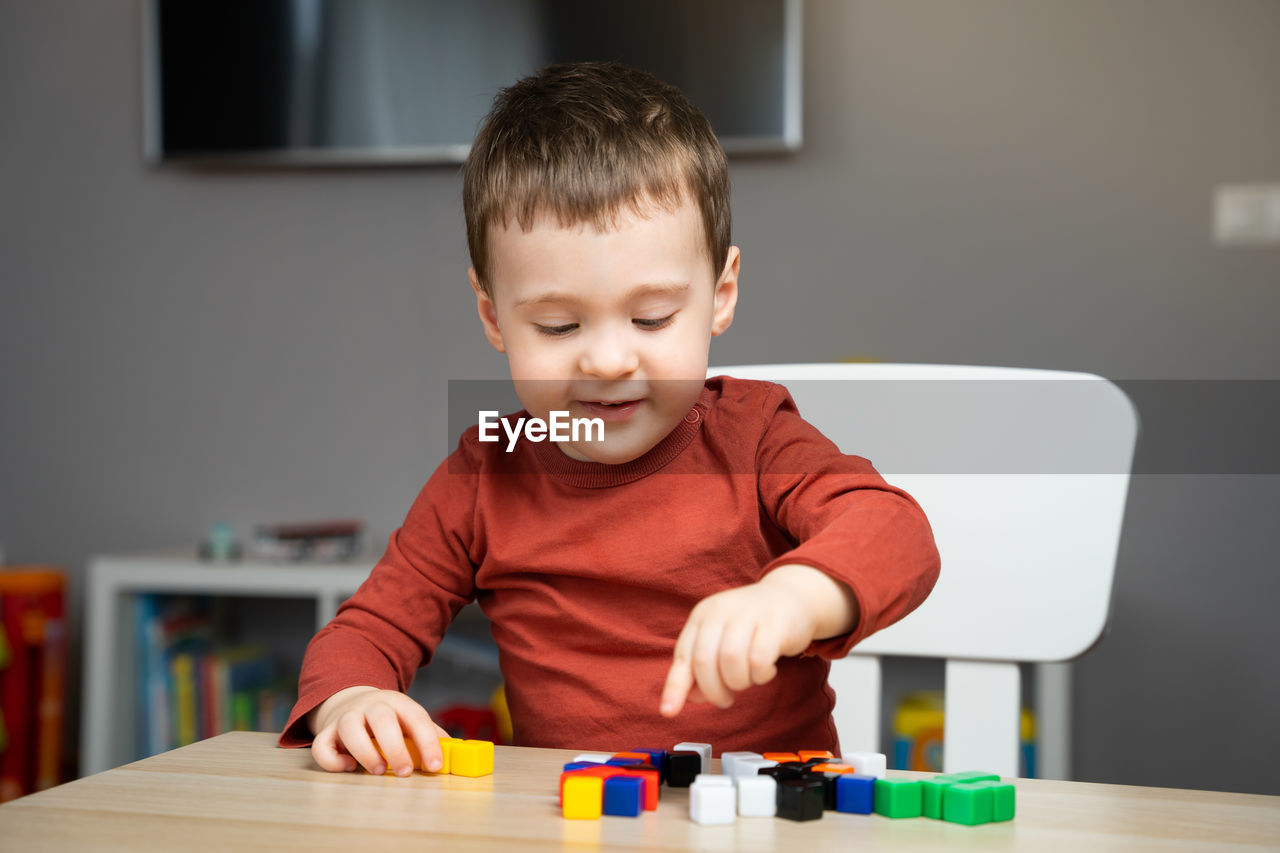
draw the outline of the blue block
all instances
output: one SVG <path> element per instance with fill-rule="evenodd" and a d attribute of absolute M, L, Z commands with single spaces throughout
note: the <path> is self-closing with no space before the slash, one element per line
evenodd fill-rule
<path fill-rule="evenodd" d="M 641 765 L 647 763 L 638 758 L 622 757 L 624 758 L 611 758 L 606 763 L 607 765 L 614 766 L 624 767 Z"/>
<path fill-rule="evenodd" d="M 659 772 L 659 778 L 660 784 L 665 783 L 667 774 L 666 759 L 666 749 L 634 749 L 628 751 L 647 754 L 650 756 L 650 762 Z"/>
<path fill-rule="evenodd" d="M 615 776 L 604 779 L 603 814 L 619 816 L 637 817 L 643 809 L 643 779 L 632 776 Z"/>
<path fill-rule="evenodd" d="M 836 810 L 840 812 L 860 814 L 870 814 L 873 810 L 873 797 L 875 778 L 871 776 L 847 773 L 839 776 L 836 781 Z"/>
<path fill-rule="evenodd" d="M 563 765 L 563 771 L 568 771 L 598 766 L 602 766 L 597 762 L 570 762 Z"/>

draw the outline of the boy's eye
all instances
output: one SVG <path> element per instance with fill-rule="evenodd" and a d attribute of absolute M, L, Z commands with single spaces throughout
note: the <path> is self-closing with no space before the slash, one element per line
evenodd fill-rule
<path fill-rule="evenodd" d="M 636 318 L 632 322 L 645 329 L 660 329 L 665 327 L 671 323 L 674 318 L 674 313 L 665 317 L 659 318 Z"/>
<path fill-rule="evenodd" d="M 563 336 L 576 329 L 578 324 L 573 323 L 561 325 L 548 326 L 540 324 L 535 324 L 537 331 L 541 334 L 552 336 Z"/>

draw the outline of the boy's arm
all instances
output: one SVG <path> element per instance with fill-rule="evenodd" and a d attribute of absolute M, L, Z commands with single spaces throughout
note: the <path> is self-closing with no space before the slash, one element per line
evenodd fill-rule
<path fill-rule="evenodd" d="M 365 686 L 404 692 L 419 668 L 427 662 L 458 610 L 474 597 L 474 570 L 469 549 L 472 538 L 475 474 L 460 473 L 457 461 L 445 460 L 423 488 L 409 512 L 403 526 L 391 537 L 386 553 L 356 593 L 342 604 L 333 620 L 316 634 L 307 647 L 299 679 L 299 696 L 278 743 L 283 747 L 299 747 L 311 744 L 313 735 L 308 718 L 328 697 L 348 687 Z"/>
<path fill-rule="evenodd" d="M 772 521 L 798 544 L 766 566 L 759 582 L 710 596 L 695 607 L 679 638 L 659 710 L 670 717 L 678 712 L 687 696 L 726 707 L 732 703 L 732 692 L 773 679 L 778 657 L 802 654 L 842 657 L 861 639 L 901 618 L 920 604 L 937 581 L 939 556 L 924 513 L 907 493 L 888 485 L 864 458 L 842 455 L 836 446 L 799 417 L 786 390 L 778 386 L 763 411 L 762 438 L 756 453 L 760 504 Z"/>

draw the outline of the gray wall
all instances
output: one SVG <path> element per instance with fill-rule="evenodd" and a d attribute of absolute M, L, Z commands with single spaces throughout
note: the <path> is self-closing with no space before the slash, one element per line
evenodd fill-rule
<path fill-rule="evenodd" d="M 78 585 L 87 555 L 193 543 L 216 518 L 246 530 L 256 521 L 356 514 L 381 532 L 393 528 L 448 445 L 443 404 L 448 378 L 502 377 L 505 363 L 484 344 L 472 312 L 456 168 L 206 172 L 144 166 L 141 159 L 139 7 L 134 0 L 0 0 L 0 537 L 9 560 L 63 563 Z M 742 302 L 734 329 L 712 351 L 717 363 L 875 358 L 890 361 L 985 363 L 1084 370 L 1124 379 L 1275 378 L 1280 371 L 1280 248 L 1218 249 L 1209 242 L 1211 193 L 1216 183 L 1280 180 L 1280 6 L 1272 0 L 963 0 L 811 0 L 806 5 L 806 146 L 798 156 L 734 160 L 736 240 L 744 249 Z M 1121 552 L 1111 633 L 1077 666 L 1076 776 L 1086 780 L 1280 793 L 1280 776 L 1263 759 L 1280 753 L 1274 605 L 1280 598 L 1272 531 L 1280 499 L 1277 476 L 1164 476 L 1136 478 Z"/>

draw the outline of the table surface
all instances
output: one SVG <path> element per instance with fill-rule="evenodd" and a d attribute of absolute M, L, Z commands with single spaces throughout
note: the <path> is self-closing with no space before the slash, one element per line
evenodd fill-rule
<path fill-rule="evenodd" d="M 821 820 L 801 823 L 771 818 L 740 818 L 731 826 L 698 826 L 688 818 L 688 789 L 663 788 L 659 809 L 636 818 L 608 817 L 593 821 L 563 820 L 556 805 L 559 770 L 576 751 L 497 746 L 495 774 L 477 779 L 416 773 L 406 778 L 321 772 L 307 750 L 276 749 L 274 733 L 230 733 L 0 805 L 0 846 L 7 850 L 245 850 L 295 848 L 309 851 L 366 849 L 419 851 L 447 843 L 449 850 L 546 849 L 577 847 L 670 850 L 880 849 L 901 850 L 1138 850 L 1280 849 L 1280 796 L 1017 779 L 1017 817 L 1011 822 L 969 827 L 922 818 L 901 820 L 827 812 Z M 890 771 L 890 776 L 923 777 L 930 775 Z"/>

